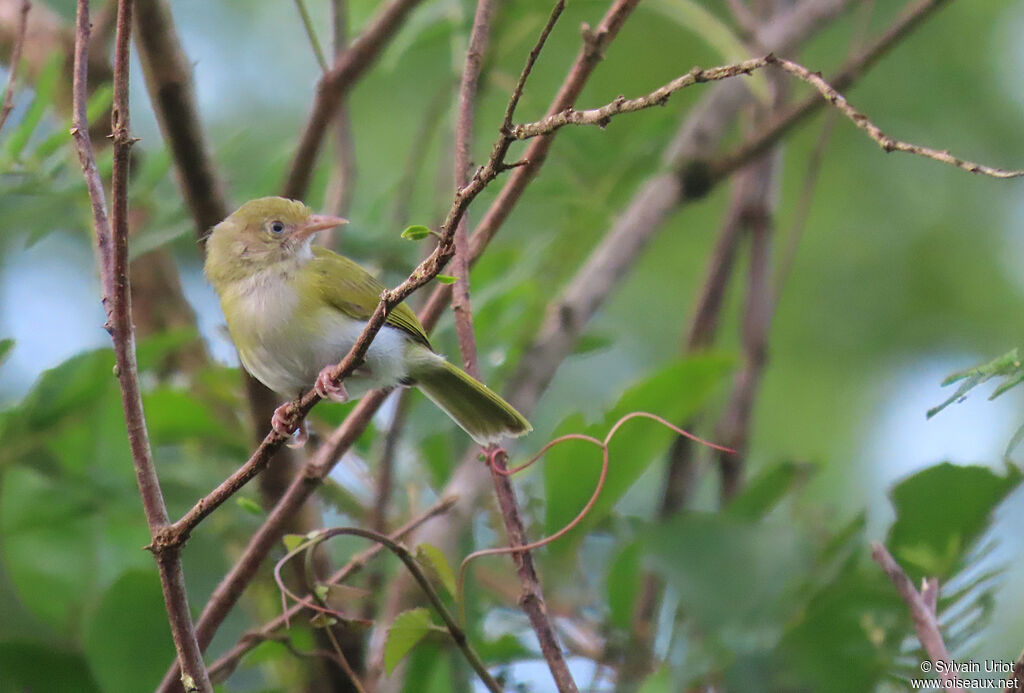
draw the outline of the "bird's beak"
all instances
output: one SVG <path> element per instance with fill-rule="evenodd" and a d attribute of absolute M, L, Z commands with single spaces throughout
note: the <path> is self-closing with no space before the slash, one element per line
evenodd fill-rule
<path fill-rule="evenodd" d="M 348 223 L 348 220 L 340 217 L 325 215 L 312 215 L 304 223 L 297 227 L 292 236 L 302 241 L 320 231 L 333 228 Z"/>

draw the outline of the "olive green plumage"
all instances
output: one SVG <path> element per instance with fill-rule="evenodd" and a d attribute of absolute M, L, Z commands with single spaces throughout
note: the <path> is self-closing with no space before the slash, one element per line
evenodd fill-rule
<path fill-rule="evenodd" d="M 214 228 L 208 240 L 205 273 L 219 295 L 229 329 L 244 367 L 267 387 L 293 398 L 316 382 L 330 388 L 329 382 L 317 378 L 322 369 L 336 364 L 351 348 L 378 304 L 384 286 L 356 263 L 324 248 L 310 246 L 315 232 L 346 222 L 340 218 L 318 215 L 300 202 L 278 198 L 263 198 L 246 203 Z M 532 431 L 529 422 L 494 392 L 434 352 L 416 315 L 403 303 L 391 311 L 360 365 L 339 391 L 344 396 L 382 387 L 416 385 L 476 441 L 485 444 Z"/>

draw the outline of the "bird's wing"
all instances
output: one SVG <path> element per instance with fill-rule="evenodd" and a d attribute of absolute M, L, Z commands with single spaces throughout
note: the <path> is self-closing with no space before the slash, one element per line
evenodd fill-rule
<path fill-rule="evenodd" d="M 358 320 L 368 320 L 379 303 L 381 293 L 386 289 L 379 281 L 353 261 L 322 247 L 314 247 L 313 274 L 317 289 L 328 303 L 347 315 Z M 417 342 L 431 349 L 427 336 L 415 313 L 402 302 L 387 315 L 386 323 L 405 332 Z"/>

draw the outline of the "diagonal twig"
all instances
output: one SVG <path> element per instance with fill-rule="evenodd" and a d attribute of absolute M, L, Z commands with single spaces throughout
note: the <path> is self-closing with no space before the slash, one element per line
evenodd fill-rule
<path fill-rule="evenodd" d="M 881 543 L 873 542 L 871 546 L 872 558 L 888 576 L 910 612 L 918 638 L 928 657 L 937 665 L 940 661 L 949 665 L 952 659 L 940 632 L 936 616 L 935 603 L 937 596 L 937 581 L 926 589 L 924 594 L 917 591 L 910 579 L 888 551 Z M 944 690 L 964 692 L 956 673 L 950 666 L 936 666 L 944 683 Z"/>
<path fill-rule="evenodd" d="M 881 147 L 886 153 L 903 152 L 921 156 L 971 172 L 996 178 L 1013 178 L 1024 176 L 1024 170 L 1009 170 L 996 168 L 955 157 L 947 151 L 935 149 L 902 141 L 887 135 L 864 114 L 853 107 L 840 92 L 816 73 L 797 63 L 772 54 L 763 57 L 708 69 L 696 68 L 644 96 L 632 99 L 621 97 L 599 108 L 584 110 L 569 109 L 536 122 L 513 126 L 510 133 L 518 139 L 527 139 L 550 133 L 567 125 L 591 125 L 605 127 L 614 116 L 664 105 L 672 94 L 689 86 L 748 74 L 773 65 L 815 88 L 826 102 L 834 106 Z"/>

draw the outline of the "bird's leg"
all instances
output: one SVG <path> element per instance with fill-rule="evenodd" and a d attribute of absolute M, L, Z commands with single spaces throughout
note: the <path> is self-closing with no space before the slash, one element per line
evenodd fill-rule
<path fill-rule="evenodd" d="M 294 414 L 297 409 L 295 402 L 286 402 L 275 409 L 271 420 L 271 424 L 274 431 L 288 438 L 287 445 L 293 448 L 302 448 L 308 439 L 308 432 L 304 421 L 297 424 L 293 424 Z"/>
<path fill-rule="evenodd" d="M 335 366 L 330 364 L 321 370 L 316 379 L 314 389 L 319 396 L 324 399 L 329 399 L 336 402 L 343 403 L 349 401 L 349 396 L 343 383 L 335 384 L 330 376 Z"/>

